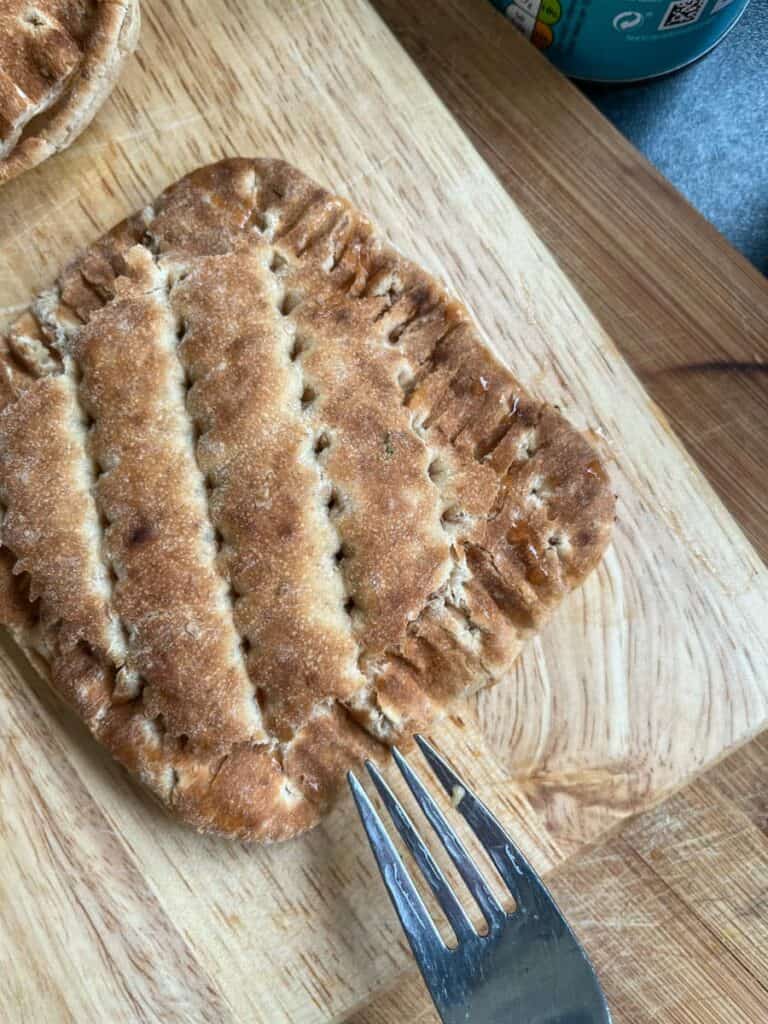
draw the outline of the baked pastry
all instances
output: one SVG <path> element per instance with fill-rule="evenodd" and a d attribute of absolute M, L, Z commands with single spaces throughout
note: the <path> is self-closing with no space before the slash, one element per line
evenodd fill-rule
<path fill-rule="evenodd" d="M 125 59 L 134 49 L 138 38 L 140 17 L 138 0 L 4 0 L 0 7 L 0 184 L 40 163 L 49 156 L 67 147 L 88 125 L 111 90 Z"/>
<path fill-rule="evenodd" d="M 169 807 L 196 828 L 259 841 L 287 838 L 315 824 L 334 796 L 347 766 L 443 714 L 454 701 L 498 680 L 563 596 L 595 566 L 609 538 L 615 503 L 605 471 L 592 447 L 551 407 L 533 399 L 481 342 L 466 310 L 431 277 L 392 249 L 357 210 L 279 160 L 230 159 L 190 174 L 75 260 L 6 335 L 0 419 L 0 498 L 3 508 L 4 617 L 20 642 L 97 737 Z"/>

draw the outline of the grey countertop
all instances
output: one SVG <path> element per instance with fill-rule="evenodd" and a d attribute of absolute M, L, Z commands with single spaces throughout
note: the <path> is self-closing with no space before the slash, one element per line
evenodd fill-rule
<path fill-rule="evenodd" d="M 619 129 L 625 134 L 723 235 L 764 273 L 768 273 L 768 0 L 752 0 L 741 19 L 721 43 L 706 56 L 679 72 L 646 83 L 618 86 L 582 85 L 583 91 Z"/>

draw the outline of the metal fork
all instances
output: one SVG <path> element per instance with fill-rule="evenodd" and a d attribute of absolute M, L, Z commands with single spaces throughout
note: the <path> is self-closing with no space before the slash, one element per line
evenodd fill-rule
<path fill-rule="evenodd" d="M 453 948 L 445 944 L 370 799 L 352 772 L 348 774 L 349 784 L 387 889 L 442 1022 L 451 1024 L 610 1024 L 611 1018 L 592 965 L 545 886 L 491 812 L 422 736 L 414 737 L 433 772 L 487 852 L 516 903 L 514 912 L 505 911 L 459 838 L 419 778 L 396 748 L 392 751 L 397 764 L 420 807 L 456 867 L 487 922 L 488 934 L 479 934 L 405 810 L 372 761 L 365 765 L 393 822 L 452 927 L 458 942 Z"/>

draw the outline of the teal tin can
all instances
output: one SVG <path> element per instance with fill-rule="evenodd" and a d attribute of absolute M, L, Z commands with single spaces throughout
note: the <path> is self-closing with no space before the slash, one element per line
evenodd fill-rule
<path fill-rule="evenodd" d="M 749 0 L 510 0 L 490 0 L 566 75 L 585 80 L 611 82 L 637 81 L 662 75 L 682 67 L 702 56 L 716 45 L 734 25 L 747 7 Z"/>

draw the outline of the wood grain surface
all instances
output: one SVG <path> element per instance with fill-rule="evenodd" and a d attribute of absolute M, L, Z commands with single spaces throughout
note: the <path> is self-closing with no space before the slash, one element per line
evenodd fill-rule
<path fill-rule="evenodd" d="M 275 154 L 287 158 L 368 210 L 402 250 L 418 258 L 467 300 L 491 344 L 536 391 L 556 403 L 607 452 L 620 501 L 615 543 L 601 568 L 525 654 L 512 678 L 467 714 L 436 729 L 435 738 L 500 814 L 541 871 L 551 868 L 761 727 L 767 712 L 766 570 L 590 309 L 493 173 L 368 4 L 362 1 L 248 3 L 230 0 L 146 0 L 141 50 L 94 125 L 71 150 L 0 191 L 0 307 L 8 318 L 79 248 L 193 166 L 226 154 Z M 261 850 L 199 837 L 172 823 L 113 766 L 6 646 L 0 668 L 0 962 L 0 1006 L 11 1020 L 246 1020 L 306 1022 L 340 1019 L 401 978 L 411 962 L 346 799 L 316 833 L 289 846 Z"/>
<path fill-rule="evenodd" d="M 768 518 L 765 514 L 768 473 L 768 424 L 763 409 L 768 397 L 768 283 L 731 248 L 585 99 L 481 0 L 439 3 L 440 19 L 427 18 L 419 0 L 375 0 L 375 5 L 557 259 L 671 422 L 764 558 L 768 556 Z M 768 901 L 768 733 L 764 733 L 675 797 L 631 824 L 621 833 L 577 855 L 547 879 L 600 970 L 616 1021 L 745 1024 L 768 1018 L 766 944 Z M 350 1024 L 405 1020 L 426 1024 L 437 1019 L 417 974 L 348 1019 Z M 655 840 L 641 862 L 632 839 L 639 834 Z M 712 421 L 700 429 L 703 413 Z"/>

